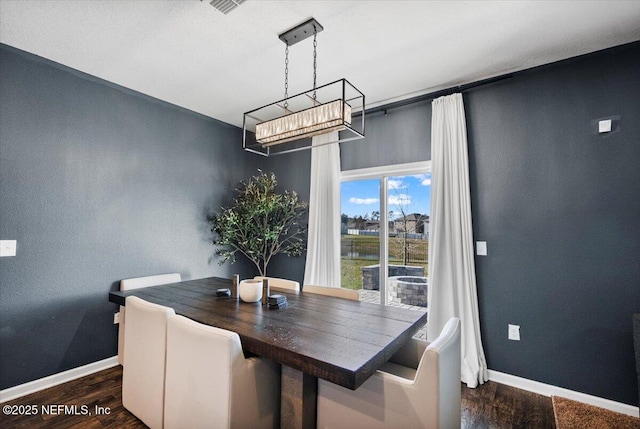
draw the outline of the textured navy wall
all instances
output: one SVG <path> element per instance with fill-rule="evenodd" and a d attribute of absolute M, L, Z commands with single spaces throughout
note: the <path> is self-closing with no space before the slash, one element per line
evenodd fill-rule
<path fill-rule="evenodd" d="M 348 170 L 398 164 L 429 160 L 431 155 L 430 142 L 431 125 L 430 121 L 431 113 L 431 101 L 422 101 L 383 112 L 377 112 L 365 117 L 365 138 L 341 144 L 341 167 L 343 171 Z"/>
<path fill-rule="evenodd" d="M 515 78 L 470 91 L 464 95 L 468 127 L 473 218 L 475 239 L 488 241 L 488 256 L 476 258 L 482 334 L 489 367 L 495 370 L 634 405 L 637 401 L 632 331 L 632 314 L 640 309 L 640 43 L 625 46 L 518 74 Z M 613 116 L 620 118 L 612 134 L 598 136 L 596 119 Z M 521 342 L 507 341 L 507 323 L 521 325 Z"/>
<path fill-rule="evenodd" d="M 228 200 L 236 183 L 255 170 L 260 159 L 242 151 L 240 129 L 141 95 L 0 44 L 0 238 L 18 240 L 17 257 L 0 258 L 0 388 L 5 388 L 116 355 L 117 326 L 112 324 L 116 306 L 108 302 L 108 292 L 115 289 L 122 278 L 178 271 L 186 279 L 215 275 L 226 276 L 243 269 L 242 265 L 219 267 L 212 257 L 206 214 Z"/>

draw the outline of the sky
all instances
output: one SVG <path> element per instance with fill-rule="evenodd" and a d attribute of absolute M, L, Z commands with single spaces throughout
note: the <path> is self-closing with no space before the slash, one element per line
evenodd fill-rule
<path fill-rule="evenodd" d="M 431 182 L 431 173 L 421 174 L 422 175 L 395 177 L 389 177 L 388 209 L 394 212 L 393 218 L 400 216 L 400 207 L 404 208 L 407 214 L 411 213 L 430 214 Z M 367 180 L 347 181 L 341 182 L 341 213 L 346 214 L 350 217 L 370 215 L 375 211 L 380 211 L 380 179 L 371 179 Z"/>

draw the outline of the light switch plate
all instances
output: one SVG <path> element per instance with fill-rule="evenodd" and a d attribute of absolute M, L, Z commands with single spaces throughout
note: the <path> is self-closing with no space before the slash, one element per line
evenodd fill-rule
<path fill-rule="evenodd" d="M 487 254 L 487 242 L 485 241 L 477 241 L 476 244 L 476 251 L 478 256 L 486 256 Z"/>
<path fill-rule="evenodd" d="M 16 256 L 16 252 L 17 242 L 16 240 L 0 240 L 0 257 L 7 257 Z"/>
<path fill-rule="evenodd" d="M 606 120 L 600 120 L 598 123 L 598 129 L 599 133 L 604 133 L 611 132 L 612 128 L 612 122 L 611 118 Z"/>
<path fill-rule="evenodd" d="M 518 325 L 508 324 L 508 339 L 511 340 L 520 341 L 520 325 Z"/>

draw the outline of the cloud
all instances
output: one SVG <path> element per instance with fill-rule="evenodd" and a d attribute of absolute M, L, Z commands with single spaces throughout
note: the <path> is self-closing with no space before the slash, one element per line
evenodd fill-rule
<path fill-rule="evenodd" d="M 421 174 L 413 176 L 418 180 L 419 180 L 421 185 L 424 186 L 431 186 L 431 173 L 427 173 L 425 174 Z"/>
<path fill-rule="evenodd" d="M 349 203 L 360 205 L 365 205 L 374 204 L 379 202 L 379 198 L 357 198 L 353 197 L 349 199 Z"/>
<path fill-rule="evenodd" d="M 405 185 L 404 187 L 402 180 L 393 179 L 389 179 L 388 182 L 388 189 L 402 189 L 406 187 Z"/>
<path fill-rule="evenodd" d="M 388 204 L 393 205 L 400 206 L 407 205 L 411 204 L 411 196 L 406 194 L 399 194 L 395 195 L 390 195 L 388 199 Z"/>

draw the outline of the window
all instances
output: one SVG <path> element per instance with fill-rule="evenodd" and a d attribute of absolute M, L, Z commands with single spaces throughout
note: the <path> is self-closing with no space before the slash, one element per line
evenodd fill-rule
<path fill-rule="evenodd" d="M 426 307 L 428 267 L 428 239 L 431 187 L 430 162 L 414 163 L 342 172 L 341 201 L 341 287 L 362 290 L 360 299 L 383 304 Z"/>

